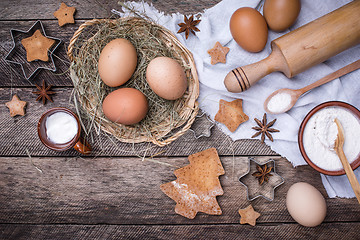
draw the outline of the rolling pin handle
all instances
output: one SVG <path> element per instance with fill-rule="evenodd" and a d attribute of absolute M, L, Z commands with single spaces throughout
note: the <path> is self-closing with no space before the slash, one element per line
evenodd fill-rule
<path fill-rule="evenodd" d="M 270 73 L 276 70 L 272 63 L 273 54 L 270 54 L 268 57 L 258 62 L 248 65 L 236 68 L 229 72 L 225 78 L 224 81 L 225 86 L 229 92 L 233 92 L 235 93 L 242 92 L 248 89 L 258 81 Z"/>
<path fill-rule="evenodd" d="M 224 83 L 228 91 L 236 93 L 245 91 L 249 88 L 259 80 L 269 73 L 267 70 L 267 66 L 262 62 L 266 59 L 263 60 L 259 62 L 234 69 L 228 73 L 224 80 Z"/>
<path fill-rule="evenodd" d="M 229 92 L 239 93 L 245 91 L 253 85 L 258 81 L 267 75 L 275 71 L 279 71 L 283 72 L 286 76 L 290 76 L 289 69 L 287 64 L 282 53 L 276 44 L 272 44 L 272 51 L 270 55 L 266 58 L 258 62 L 244 66 L 234 69 L 228 73 L 224 80 L 225 86 Z"/>

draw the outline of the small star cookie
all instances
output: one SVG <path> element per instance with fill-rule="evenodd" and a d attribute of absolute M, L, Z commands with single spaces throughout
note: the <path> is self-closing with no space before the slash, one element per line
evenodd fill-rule
<path fill-rule="evenodd" d="M 216 42 L 215 46 L 211 49 L 207 51 L 208 53 L 211 57 L 211 64 L 213 65 L 220 62 L 222 63 L 226 63 L 226 56 L 230 49 L 228 47 L 224 47 L 218 42 Z"/>
<path fill-rule="evenodd" d="M 54 16 L 58 19 L 58 23 L 60 27 L 68 23 L 75 23 L 74 18 L 74 14 L 76 10 L 76 8 L 74 7 L 69 7 L 64 3 L 62 2 L 59 9 L 58 10 L 54 12 Z"/>
<path fill-rule="evenodd" d="M 242 99 L 237 99 L 231 102 L 228 102 L 222 99 L 220 99 L 219 106 L 219 110 L 215 116 L 215 121 L 225 124 L 228 129 L 232 132 L 233 132 L 238 128 L 240 124 L 249 120 L 249 118 L 243 111 L 242 103 Z"/>
<path fill-rule="evenodd" d="M 21 42 L 26 51 L 27 55 L 27 61 L 30 62 L 36 60 L 47 61 L 49 60 L 48 53 L 51 47 L 55 42 L 55 40 L 43 36 L 40 30 L 36 30 L 34 34 L 30 37 L 21 40 Z"/>
<path fill-rule="evenodd" d="M 5 105 L 9 108 L 10 112 L 10 116 L 13 117 L 17 115 L 25 116 L 25 111 L 24 109 L 27 103 L 28 102 L 22 101 L 20 100 L 16 94 L 15 94 L 10 102 L 6 102 Z"/>
<path fill-rule="evenodd" d="M 261 216 L 261 214 L 255 211 L 251 205 L 249 205 L 249 206 L 243 209 L 239 209 L 239 213 L 241 217 L 240 222 L 240 224 L 247 224 L 245 223 L 252 225 L 250 226 L 255 226 L 256 224 L 256 219 Z"/>

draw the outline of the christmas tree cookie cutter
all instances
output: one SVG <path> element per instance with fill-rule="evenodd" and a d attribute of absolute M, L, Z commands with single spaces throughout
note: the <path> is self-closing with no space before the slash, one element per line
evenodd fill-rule
<path fill-rule="evenodd" d="M 54 52 L 62 42 L 60 39 L 52 37 L 46 35 L 42 22 L 38 20 L 30 27 L 28 31 L 24 31 L 15 29 L 11 29 L 10 32 L 12 39 L 13 46 L 11 50 L 7 54 L 4 58 L 5 62 L 13 64 L 20 65 L 24 76 L 26 80 L 28 80 L 35 76 L 39 71 L 41 69 L 49 70 L 55 72 L 56 68 L 53 58 L 53 54 Z M 22 39 L 30 37 L 34 34 L 36 30 L 40 30 L 41 34 L 47 38 L 55 40 L 55 42 L 52 46 L 49 51 L 49 61 L 45 62 L 43 61 L 37 60 L 30 62 L 27 61 L 26 56 L 26 49 L 22 46 L 21 41 Z"/>
<path fill-rule="evenodd" d="M 247 196 L 247 200 L 251 201 L 259 197 L 263 197 L 265 199 L 269 201 L 274 201 L 274 196 L 275 189 L 279 186 L 284 183 L 284 178 L 276 173 L 275 164 L 275 160 L 271 159 L 264 162 L 260 162 L 256 161 L 254 157 L 248 157 L 248 169 L 244 174 L 239 177 L 239 182 L 246 188 Z M 260 185 L 257 178 L 251 175 L 255 172 L 257 172 L 256 165 L 262 166 L 266 164 L 269 167 L 273 167 L 271 172 L 272 176 L 270 176 L 269 180 Z"/>

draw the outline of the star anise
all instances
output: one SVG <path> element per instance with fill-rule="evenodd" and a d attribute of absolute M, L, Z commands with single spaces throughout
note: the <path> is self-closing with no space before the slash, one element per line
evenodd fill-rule
<path fill-rule="evenodd" d="M 269 178 L 273 175 L 270 173 L 272 169 L 272 167 L 267 167 L 266 163 L 262 168 L 260 165 L 258 165 L 256 166 L 257 170 L 257 172 L 253 173 L 252 176 L 255 176 L 258 180 L 258 181 L 261 186 L 264 182 L 268 182 Z"/>
<path fill-rule="evenodd" d="M 54 102 L 53 101 L 49 95 L 54 94 L 56 93 L 53 91 L 48 91 L 51 89 L 52 85 L 48 85 L 47 88 L 44 79 L 41 87 L 36 84 L 35 85 L 39 91 L 35 91 L 31 93 L 39 95 L 36 99 L 36 101 L 42 100 L 43 104 L 45 104 L 47 99 L 52 102 Z"/>
<path fill-rule="evenodd" d="M 265 139 L 265 135 L 272 141 L 273 141 L 273 137 L 272 137 L 271 133 L 276 132 L 281 132 L 278 130 L 270 127 L 276 122 L 276 119 L 268 123 L 267 122 L 267 117 L 265 112 L 262 121 L 262 123 L 260 120 L 256 118 L 253 120 L 259 125 L 251 128 L 257 131 L 259 131 L 253 135 L 252 138 L 259 136 L 261 133 L 261 142 L 264 143 Z"/>
<path fill-rule="evenodd" d="M 195 31 L 199 32 L 200 30 L 195 26 L 202 20 L 194 20 L 194 16 L 193 15 L 189 17 L 189 20 L 184 14 L 184 23 L 180 23 L 178 24 L 180 27 L 179 31 L 176 33 L 180 33 L 185 32 L 185 36 L 187 40 L 190 33 L 190 32 L 196 36 Z"/>

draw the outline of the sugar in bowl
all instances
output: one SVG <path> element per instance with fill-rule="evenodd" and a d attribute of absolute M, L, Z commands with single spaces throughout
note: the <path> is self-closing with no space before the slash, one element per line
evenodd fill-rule
<path fill-rule="evenodd" d="M 64 151 L 73 148 L 82 154 L 89 154 L 91 151 L 91 147 L 80 137 L 81 131 L 81 127 L 79 119 L 76 114 L 67 108 L 63 108 L 57 107 L 49 110 L 42 115 L 38 123 L 38 134 L 41 141 L 45 146 L 53 150 L 58 151 Z"/>

